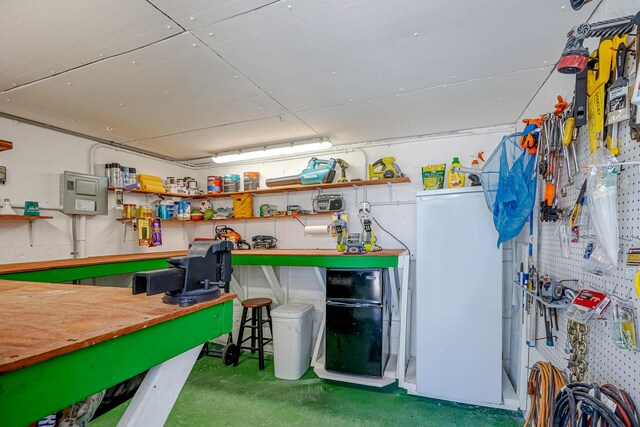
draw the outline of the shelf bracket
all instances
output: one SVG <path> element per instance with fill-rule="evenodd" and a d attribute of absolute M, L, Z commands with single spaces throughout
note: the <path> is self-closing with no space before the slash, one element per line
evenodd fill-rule
<path fill-rule="evenodd" d="M 393 200 L 393 184 L 390 182 L 388 182 L 387 185 L 389 197 L 389 202 L 392 202 Z"/>
<path fill-rule="evenodd" d="M 29 234 L 29 243 L 32 248 L 34 246 L 35 234 L 35 225 L 33 220 L 29 220 L 28 222 Z"/>

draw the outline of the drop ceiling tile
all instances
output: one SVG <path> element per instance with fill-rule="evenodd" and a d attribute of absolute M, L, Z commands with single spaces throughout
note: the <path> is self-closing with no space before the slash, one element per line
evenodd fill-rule
<path fill-rule="evenodd" d="M 230 123 L 240 122 L 278 115 L 284 112 L 280 106 L 244 77 L 238 74 L 226 63 L 188 32 L 136 51 L 84 67 L 5 93 L 0 100 L 0 111 L 102 138 L 132 140 L 148 138 Z"/>
<path fill-rule="evenodd" d="M 298 113 L 299 117 L 311 126 L 322 136 L 330 137 L 334 144 L 340 144 L 409 136 L 431 134 L 514 123 L 525 107 L 531 94 L 537 90 L 550 73 L 552 67 L 545 67 L 540 69 L 511 73 L 505 75 L 468 82 L 455 83 L 434 88 L 418 90 L 368 101 L 358 101 L 341 105 L 305 111 Z"/>
<path fill-rule="evenodd" d="M 279 1 L 280 0 L 169 0 L 151 0 L 152 3 L 177 22 L 187 30 L 202 27 L 242 14 L 249 12 Z"/>
<path fill-rule="evenodd" d="M 430 87 L 531 68 L 555 63 L 564 46 L 568 29 L 587 18 L 595 5 L 589 4 L 579 12 L 572 12 L 568 6 L 562 9 L 556 0 L 527 1 L 517 0 L 506 2 L 499 0 L 465 2 L 463 6 L 447 0 L 393 2 L 386 0 L 354 1 L 333 0 L 322 2 L 293 0 L 282 2 L 199 29 L 193 32 L 240 71 L 265 90 L 291 111 L 314 108 L 393 94 L 397 92 Z"/>
<path fill-rule="evenodd" d="M 0 36 L 0 50 L 2 57 L 0 64 L 0 91 L 29 82 L 113 55 L 141 47 L 181 31 L 178 26 L 147 2 L 122 0 L 64 1 L 43 1 L 3 0 L 0 16 L 0 27 L 4 36 Z"/>
<path fill-rule="evenodd" d="M 285 115 L 240 123 L 227 125 L 164 137 L 155 138 L 127 144 L 138 148 L 178 159 L 192 159 L 211 156 L 212 154 L 235 150 L 239 148 L 254 147 L 279 142 L 304 139 L 318 136 L 314 131 L 290 113 Z"/>

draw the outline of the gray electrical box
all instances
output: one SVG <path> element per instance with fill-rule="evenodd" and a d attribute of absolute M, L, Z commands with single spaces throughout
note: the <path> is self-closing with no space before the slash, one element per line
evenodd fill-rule
<path fill-rule="evenodd" d="M 61 177 L 61 199 L 64 213 L 68 214 L 87 215 L 107 215 L 108 192 L 108 183 L 106 177 L 96 176 L 65 171 Z"/>

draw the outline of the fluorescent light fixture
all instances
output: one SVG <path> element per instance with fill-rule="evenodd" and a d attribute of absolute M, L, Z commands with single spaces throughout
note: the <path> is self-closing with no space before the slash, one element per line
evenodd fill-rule
<path fill-rule="evenodd" d="M 327 150 L 331 148 L 332 144 L 330 140 L 326 138 L 316 138 L 318 139 L 299 141 L 293 142 L 276 146 L 248 149 L 230 153 L 224 153 L 212 157 L 213 162 L 218 163 L 226 163 L 258 159 L 272 157 L 285 156 L 302 153 Z"/>

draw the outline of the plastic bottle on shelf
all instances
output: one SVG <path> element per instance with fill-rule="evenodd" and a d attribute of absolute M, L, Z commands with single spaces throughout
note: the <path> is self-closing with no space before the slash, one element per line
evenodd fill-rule
<path fill-rule="evenodd" d="M 108 187 L 113 187 L 112 178 L 112 165 L 111 163 L 107 163 L 106 165 L 105 163 L 105 175 L 108 181 Z"/>
<path fill-rule="evenodd" d="M 472 187 L 477 186 L 481 186 L 482 184 L 480 178 L 480 174 L 481 170 L 480 161 L 485 162 L 483 156 L 484 152 L 479 152 L 472 155 L 473 160 L 470 168 L 478 170 L 478 174 L 470 174 L 469 177 Z"/>
<path fill-rule="evenodd" d="M 448 184 L 449 188 L 459 188 L 464 187 L 465 181 L 465 174 L 461 172 L 457 172 L 453 171 L 453 167 L 463 167 L 459 161 L 459 157 L 454 157 L 451 166 L 449 170 L 448 179 Z"/>

